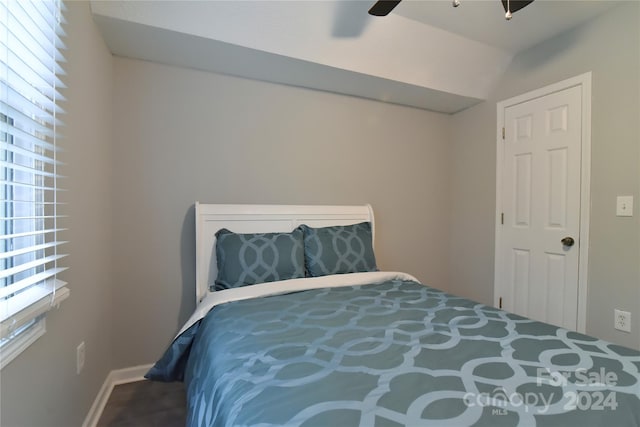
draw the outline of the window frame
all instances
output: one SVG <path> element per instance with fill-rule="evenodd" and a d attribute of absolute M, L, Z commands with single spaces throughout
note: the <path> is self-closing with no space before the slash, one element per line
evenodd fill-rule
<path fill-rule="evenodd" d="M 64 4 L 61 0 L 0 0 L 0 113 L 0 195 L 2 202 L 0 209 L 0 340 L 0 370 L 8 364 L 46 332 L 46 314 L 71 295 L 66 283 L 58 278 L 58 274 L 67 268 L 58 265 L 58 260 L 66 256 L 57 249 L 65 242 L 59 240 L 58 213 L 58 164 L 57 128 L 61 124 L 57 115 L 61 110 L 58 103 L 63 100 L 58 90 L 62 85 L 58 77 L 64 73 L 61 67 L 63 44 L 61 40 Z"/>

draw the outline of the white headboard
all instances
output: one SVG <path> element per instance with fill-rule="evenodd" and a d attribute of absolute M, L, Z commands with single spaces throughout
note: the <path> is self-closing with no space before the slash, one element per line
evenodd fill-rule
<path fill-rule="evenodd" d="M 370 205 L 352 206 L 279 205 L 243 205 L 203 204 L 195 202 L 196 228 L 196 303 L 200 302 L 209 291 L 209 285 L 214 283 L 217 276 L 217 267 L 215 249 L 216 238 L 215 233 L 223 227 L 237 233 L 290 232 L 301 224 L 306 224 L 312 227 L 320 227 L 338 225 L 349 225 L 367 221 L 371 222 L 374 241 L 375 237 L 374 215 Z"/>

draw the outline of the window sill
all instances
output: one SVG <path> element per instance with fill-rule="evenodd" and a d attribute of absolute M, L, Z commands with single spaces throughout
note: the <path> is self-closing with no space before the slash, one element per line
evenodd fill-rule
<path fill-rule="evenodd" d="M 41 288 L 36 292 L 31 293 L 28 299 L 32 301 L 26 307 L 22 307 L 18 310 L 14 309 L 12 314 L 8 315 L 9 311 L 6 307 L 1 311 L 5 314 L 0 324 L 0 338 L 4 338 L 11 337 L 9 341 L 3 344 L 0 348 L 0 370 L 2 369 L 15 358 L 46 332 L 46 313 L 54 307 L 58 307 L 60 303 L 69 297 L 70 291 L 65 282 L 57 281 L 54 295 L 52 288 L 48 290 Z M 16 336 L 12 337 L 10 336 L 19 330 Z M 22 331 L 19 331 L 22 327 L 26 328 Z"/>

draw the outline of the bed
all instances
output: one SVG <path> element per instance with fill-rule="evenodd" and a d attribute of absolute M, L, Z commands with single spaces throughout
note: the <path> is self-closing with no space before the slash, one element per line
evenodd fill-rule
<path fill-rule="evenodd" d="M 188 426 L 464 426 L 477 425 L 498 426 L 533 425 L 548 426 L 640 426 L 640 352 L 551 325 L 534 321 L 426 286 L 407 273 L 378 271 L 373 250 L 375 223 L 371 206 L 196 205 L 196 311 L 146 377 L 153 380 L 186 382 Z"/>

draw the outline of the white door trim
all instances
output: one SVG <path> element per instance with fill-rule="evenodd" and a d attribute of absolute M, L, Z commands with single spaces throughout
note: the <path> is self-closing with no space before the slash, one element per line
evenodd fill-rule
<path fill-rule="evenodd" d="M 502 271 L 503 263 L 503 253 L 501 241 L 502 235 L 501 219 L 502 207 L 502 186 L 504 149 L 502 134 L 504 125 L 504 112 L 506 108 L 576 86 L 582 87 L 582 136 L 580 214 L 578 284 L 578 293 L 577 328 L 578 332 L 585 333 L 586 325 L 588 256 L 589 244 L 590 200 L 591 135 L 591 89 L 592 73 L 588 72 L 556 83 L 497 103 L 497 129 L 496 182 L 496 207 L 495 240 L 494 293 L 494 306 L 499 307 L 499 299 L 505 285 L 502 281 L 502 277 L 498 272 Z"/>

